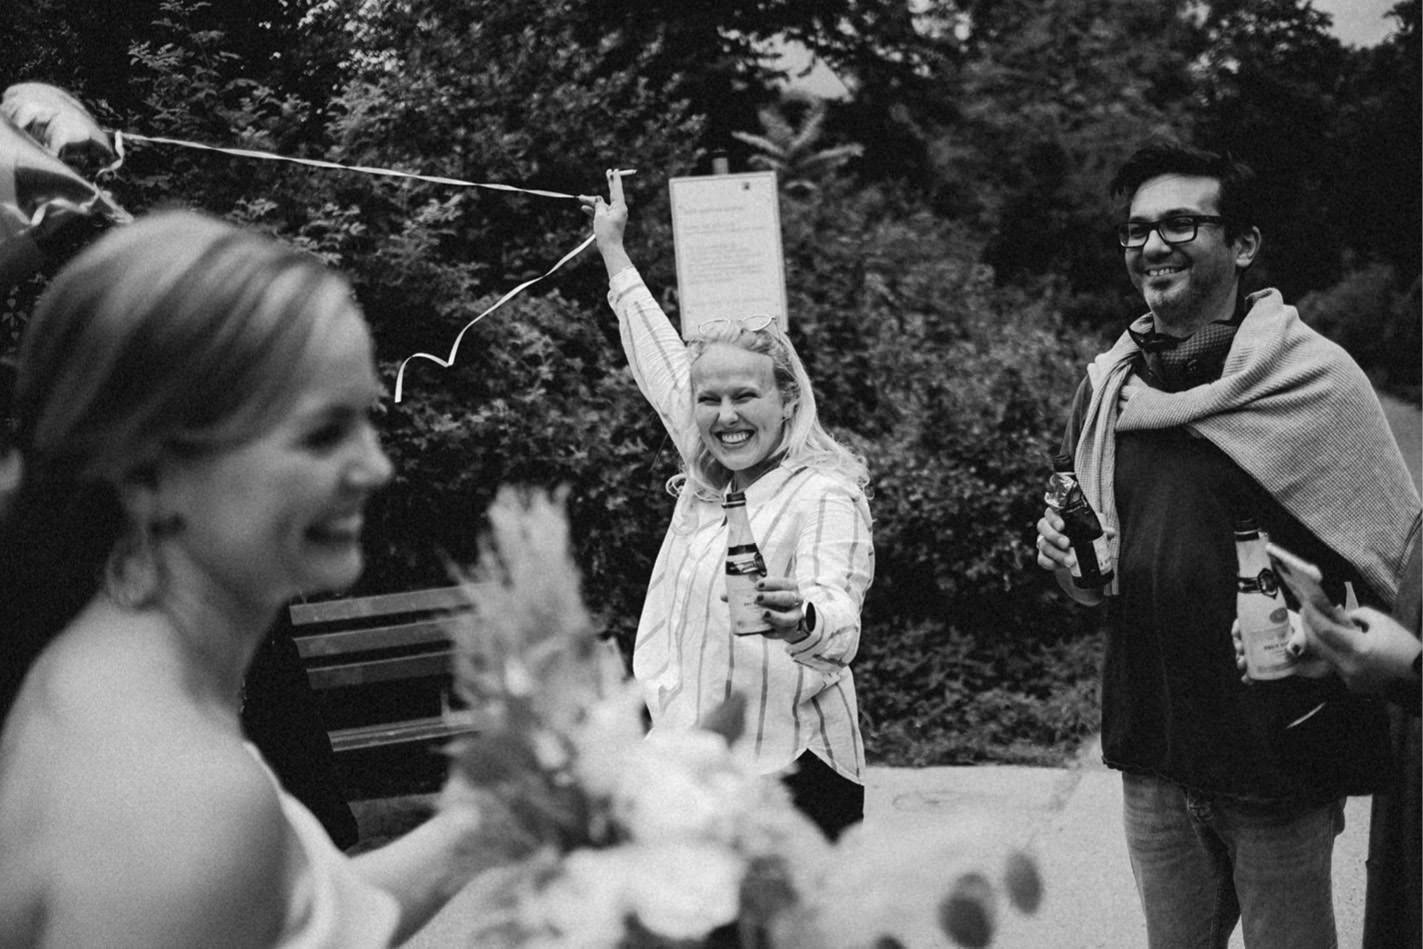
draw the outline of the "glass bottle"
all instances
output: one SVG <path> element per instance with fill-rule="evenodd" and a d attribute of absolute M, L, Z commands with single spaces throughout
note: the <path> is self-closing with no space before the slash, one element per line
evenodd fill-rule
<path fill-rule="evenodd" d="M 1113 579 L 1114 572 L 1110 550 L 1105 533 L 1096 514 L 1087 500 L 1076 477 L 1072 457 L 1064 452 L 1053 457 L 1053 473 L 1049 478 L 1044 501 L 1058 513 L 1064 523 L 1064 533 L 1071 543 L 1077 561 L 1071 571 L 1074 584 L 1080 588 L 1093 589 L 1103 587 Z"/>
<path fill-rule="evenodd" d="M 1287 607 L 1269 560 L 1266 548 L 1267 539 L 1252 515 L 1237 515 L 1233 526 L 1238 566 L 1237 573 L 1236 610 L 1248 675 L 1253 679 L 1266 680 L 1282 678 L 1294 674 L 1296 661 L 1286 648 L 1291 634 Z"/>
<path fill-rule="evenodd" d="M 756 602 L 757 594 L 756 583 L 767 574 L 765 563 L 751 530 L 743 492 L 729 492 L 723 502 L 728 529 L 728 536 L 725 573 L 726 591 L 733 635 L 741 636 L 762 634 L 772 629 L 771 625 L 765 617 L 765 608 Z"/>

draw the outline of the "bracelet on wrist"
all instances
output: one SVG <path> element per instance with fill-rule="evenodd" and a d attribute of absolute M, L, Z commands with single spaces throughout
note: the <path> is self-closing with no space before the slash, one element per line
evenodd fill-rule
<path fill-rule="evenodd" d="M 816 615 L 814 605 L 808 601 L 803 603 L 802 610 L 802 616 L 797 625 L 796 629 L 798 634 L 795 639 L 787 641 L 794 645 L 805 640 L 813 633 L 816 623 Z"/>

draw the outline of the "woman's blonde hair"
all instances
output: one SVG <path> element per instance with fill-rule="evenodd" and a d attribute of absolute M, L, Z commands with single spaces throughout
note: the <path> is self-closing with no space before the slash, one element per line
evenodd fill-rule
<path fill-rule="evenodd" d="M 692 365 L 714 344 L 726 344 L 771 358 L 775 384 L 784 404 L 791 406 L 791 414 L 783 427 L 780 443 L 771 455 L 781 455 L 791 464 L 809 466 L 865 489 L 870 481 L 865 460 L 839 443 L 820 423 L 812 385 L 803 363 L 790 340 L 773 321 L 761 328 L 751 329 L 743 322 L 718 320 L 701 326 L 687 343 Z M 669 491 L 677 495 L 689 486 L 698 498 L 716 499 L 730 480 L 732 472 L 719 463 L 704 442 L 698 437 L 696 448 L 682 472 L 668 481 Z"/>

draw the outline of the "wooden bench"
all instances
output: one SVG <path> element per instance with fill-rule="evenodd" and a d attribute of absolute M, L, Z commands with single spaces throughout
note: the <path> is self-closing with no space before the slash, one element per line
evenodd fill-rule
<path fill-rule="evenodd" d="M 289 612 L 294 640 L 320 705 L 341 713 L 331 717 L 346 720 L 352 712 L 380 704 L 359 696 L 373 686 L 388 684 L 401 692 L 413 692 L 411 680 L 421 680 L 420 695 L 394 695 L 394 704 L 415 707 L 423 697 L 427 707 L 414 714 L 398 708 L 395 719 L 330 728 L 329 734 L 336 753 L 402 743 L 445 739 L 477 730 L 473 711 L 448 708 L 455 649 L 449 637 L 449 620 L 472 611 L 472 604 L 460 585 L 406 592 L 291 604 Z"/>

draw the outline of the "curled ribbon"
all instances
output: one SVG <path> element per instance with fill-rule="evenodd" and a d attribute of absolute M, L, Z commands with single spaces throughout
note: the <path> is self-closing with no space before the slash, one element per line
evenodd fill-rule
<path fill-rule="evenodd" d="M 495 303 L 468 322 L 456 337 L 446 360 L 432 354 L 421 352 L 415 353 L 403 360 L 397 373 L 394 395 L 394 400 L 398 405 L 403 399 L 403 375 L 406 367 L 411 359 L 422 358 L 436 363 L 443 368 L 448 368 L 453 364 L 460 344 L 465 333 L 478 322 L 528 287 L 548 277 L 588 247 L 595 239 L 595 235 L 591 235 L 562 257 L 545 273 L 520 284 L 504 294 Z M 620 177 L 634 175 L 635 169 L 612 169 L 610 174 Z"/>
<path fill-rule="evenodd" d="M 522 283 L 507 292 L 493 304 L 468 322 L 461 330 L 450 349 L 448 359 L 424 352 L 417 352 L 403 360 L 397 373 L 394 394 L 395 403 L 401 403 L 403 395 L 403 375 L 407 365 L 412 359 L 421 358 L 437 363 L 443 368 L 447 368 L 453 364 L 462 339 L 466 332 L 486 316 L 531 285 L 548 277 L 584 250 L 594 241 L 595 237 L 591 235 L 566 254 L 545 273 Z"/>
<path fill-rule="evenodd" d="M 500 183 L 477 182 L 454 178 L 420 174 L 381 167 L 350 165 L 316 159 L 300 158 L 256 150 L 215 146 L 193 141 L 132 133 L 114 132 L 115 161 L 100 171 L 99 176 L 112 174 L 123 164 L 126 154 L 125 143 L 129 141 L 168 145 L 210 151 L 239 157 L 285 162 L 313 167 L 416 180 L 430 183 L 527 194 L 558 199 L 578 200 L 576 195 L 539 189 L 527 189 Z M 452 365 L 464 335 L 475 324 L 530 286 L 550 276 L 589 246 L 596 238 L 589 236 L 561 258 L 545 273 L 522 283 L 507 292 L 494 303 L 467 323 L 456 337 L 446 360 L 426 352 L 417 352 L 403 360 L 397 373 L 394 391 L 394 402 L 401 403 L 403 396 L 403 377 L 406 366 L 414 358 L 424 358 L 446 368 Z M 613 174 L 624 176 L 635 174 L 634 169 L 616 169 Z"/>

